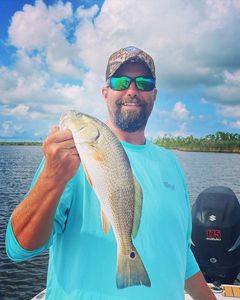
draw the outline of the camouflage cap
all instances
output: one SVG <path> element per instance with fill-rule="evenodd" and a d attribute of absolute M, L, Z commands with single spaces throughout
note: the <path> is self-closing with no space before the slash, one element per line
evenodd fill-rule
<path fill-rule="evenodd" d="M 144 63 L 148 68 L 152 74 L 153 78 L 156 78 L 155 73 L 155 67 L 154 62 L 151 56 L 142 50 L 133 46 L 129 46 L 131 47 L 122 48 L 111 55 L 108 61 L 106 72 L 106 80 L 110 77 L 118 70 L 120 66 L 128 61 L 131 62 L 140 63 Z"/>

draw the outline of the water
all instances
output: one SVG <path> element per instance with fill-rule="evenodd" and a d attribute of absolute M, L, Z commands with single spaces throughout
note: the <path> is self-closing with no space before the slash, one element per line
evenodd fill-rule
<path fill-rule="evenodd" d="M 31 180 L 42 157 L 41 147 L 35 146 L 0 146 L 0 223 L 0 300 L 28 300 L 45 288 L 46 282 L 47 263 L 48 257 L 47 253 L 37 257 L 28 262 L 14 263 L 7 258 L 5 250 L 5 234 L 7 223 L 11 213 L 18 203 L 23 199 L 29 188 Z M 173 151 L 179 158 L 186 173 L 191 205 L 198 195 L 204 189 L 216 185 L 221 185 L 230 187 L 240 200 L 240 155 L 236 154 L 208 153 L 188 152 Z"/>
<path fill-rule="evenodd" d="M 240 154 L 219 153 L 187 152 L 178 151 L 174 151 L 181 163 L 186 175 L 187 179 L 189 193 L 191 205 L 195 201 L 199 193 L 206 188 L 213 186 L 226 186 L 232 189 L 240 200 Z"/>
<path fill-rule="evenodd" d="M 45 287 L 47 266 L 48 259 L 47 254 L 37 257 L 30 261 L 18 263 L 13 263 L 7 258 L 5 250 L 5 234 L 7 223 L 11 213 L 18 203 L 23 199 L 29 188 L 33 176 L 37 167 L 41 160 L 42 156 L 41 147 L 33 146 L 0 146 L 0 215 L 0 299 L 3 300 L 15 300 L 13 299 L 26 300 L 31 299 L 33 295 L 37 294 L 39 292 Z"/>

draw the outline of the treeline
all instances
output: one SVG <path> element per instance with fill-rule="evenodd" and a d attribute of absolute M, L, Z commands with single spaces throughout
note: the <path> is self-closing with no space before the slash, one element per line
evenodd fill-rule
<path fill-rule="evenodd" d="M 42 145 L 42 142 L 30 141 L 0 141 L 0 145 L 14 145 L 12 146 L 19 145 L 23 145 L 38 146 Z"/>
<path fill-rule="evenodd" d="M 173 137 L 165 135 L 164 137 L 154 139 L 153 142 L 157 144 L 166 148 L 175 149 L 186 151 L 192 151 L 215 152 L 221 152 L 240 153 L 240 134 L 236 133 L 226 133 L 220 131 L 214 134 L 210 134 L 204 137 L 200 138 L 196 138 L 191 135 L 187 137 Z M 42 142 L 30 141 L 12 142 L 14 141 L 0 141 L 0 145 L 23 145 L 38 146 L 42 145 Z"/>
<path fill-rule="evenodd" d="M 186 151 L 193 151 L 216 152 L 223 152 L 240 153 L 240 134 L 236 133 L 226 133 L 220 131 L 214 134 L 210 134 L 204 137 L 200 138 L 196 138 L 191 135 L 187 137 L 170 137 L 166 135 L 164 137 L 158 138 L 154 140 L 155 143 L 166 148 L 175 149 Z"/>

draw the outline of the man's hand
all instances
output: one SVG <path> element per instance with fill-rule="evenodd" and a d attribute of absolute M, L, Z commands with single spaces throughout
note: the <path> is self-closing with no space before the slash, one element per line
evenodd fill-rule
<path fill-rule="evenodd" d="M 33 188 L 27 196 L 15 209 L 12 215 L 12 225 L 15 236 L 22 247 L 28 250 L 36 249 L 47 243 L 51 234 L 52 230 L 55 212 L 60 198 L 68 181 L 74 176 L 80 164 L 80 158 L 75 147 L 72 135 L 70 131 L 60 131 L 58 127 L 54 127 L 45 141 L 44 140 L 43 149 L 46 159 L 44 167 Z"/>
<path fill-rule="evenodd" d="M 58 127 L 54 127 L 43 144 L 43 150 L 46 160 L 44 168 L 43 173 L 46 177 L 57 184 L 61 182 L 66 183 L 74 176 L 80 164 L 80 158 L 78 154 L 77 150 L 75 146 L 71 131 L 70 130 L 60 131 Z"/>

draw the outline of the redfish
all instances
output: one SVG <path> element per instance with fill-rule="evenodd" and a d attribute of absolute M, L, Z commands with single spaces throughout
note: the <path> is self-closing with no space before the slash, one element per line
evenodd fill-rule
<path fill-rule="evenodd" d="M 133 174 L 129 160 L 121 144 L 115 135 L 106 124 L 95 118 L 79 112 L 69 111 L 62 116 L 60 122 L 60 129 L 64 130 L 68 129 L 72 131 L 73 138 L 84 168 L 85 173 L 90 184 L 94 190 L 99 200 L 101 208 L 101 219 L 104 232 L 108 233 L 111 225 L 117 244 L 117 267 L 116 284 L 119 289 L 135 285 L 144 285 L 150 287 L 151 283 L 148 274 L 140 257 L 132 241 L 136 236 L 140 225 L 142 206 L 142 188 Z"/>

